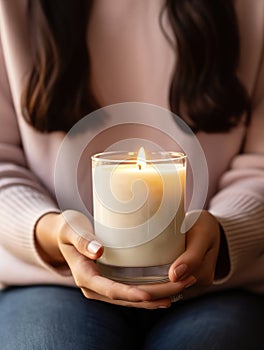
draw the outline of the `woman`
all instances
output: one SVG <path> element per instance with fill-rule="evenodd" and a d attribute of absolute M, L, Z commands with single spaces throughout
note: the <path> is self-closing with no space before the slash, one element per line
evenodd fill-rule
<path fill-rule="evenodd" d="M 113 1 L 99 0 L 92 2 L 31 1 L 23 0 L 16 2 L 1 0 L 0 15 L 1 48 L 0 53 L 0 94 L 1 104 L 0 157 L 1 262 L 0 279 L 4 288 L 0 295 L 0 336 L 3 349 L 85 349 L 122 348 L 171 349 L 263 349 L 263 304 L 264 278 L 264 172 L 263 113 L 264 69 L 263 56 L 264 34 L 264 3 L 259 1 L 203 1 L 198 4 L 192 1 Z M 66 221 L 56 202 L 53 179 L 56 156 L 63 137 L 79 119 L 99 107 L 130 101 L 150 103 L 172 110 L 185 119 L 196 133 L 207 158 L 210 180 L 207 206 L 186 236 L 186 250 L 170 267 L 168 284 L 131 286 L 115 283 L 99 275 L 94 262 L 103 252 L 103 246 L 95 239 L 89 219 L 76 210 L 70 211 L 71 217 L 91 239 L 82 238 Z M 181 292 L 185 301 L 172 303 Z M 97 152 L 102 147 L 99 140 L 96 147 Z"/>

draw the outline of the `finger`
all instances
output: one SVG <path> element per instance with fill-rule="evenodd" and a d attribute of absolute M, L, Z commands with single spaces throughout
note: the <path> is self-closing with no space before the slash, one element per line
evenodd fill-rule
<path fill-rule="evenodd" d="M 177 281 L 187 277 L 189 274 L 195 276 L 198 282 L 197 282 L 200 286 L 204 286 L 208 287 L 213 283 L 215 272 L 215 268 L 217 257 L 217 250 L 213 248 L 208 251 L 204 255 L 200 262 L 191 255 L 189 262 L 187 257 L 185 261 L 185 265 L 183 270 L 185 271 L 182 277 L 178 279 L 179 269 L 182 273 L 182 264 L 175 267 L 172 264 L 173 272 L 173 277 Z M 196 262 L 195 263 L 192 269 L 192 262 Z"/>
<path fill-rule="evenodd" d="M 104 248 L 100 242 L 96 239 L 89 240 L 84 238 L 80 236 L 74 232 L 68 232 L 68 234 L 67 243 L 63 243 L 61 244 L 61 248 L 62 254 L 67 245 L 72 246 L 81 254 L 86 257 L 90 259 L 95 260 L 99 258 L 102 255 Z"/>
<path fill-rule="evenodd" d="M 169 277 L 172 282 L 183 279 L 187 277 L 188 275 L 193 274 L 195 275 L 195 272 L 199 270 L 202 263 L 208 253 L 211 252 L 214 257 L 211 262 L 214 269 L 214 263 L 217 258 L 218 247 L 220 238 L 220 232 L 219 227 L 217 223 L 213 217 L 212 222 L 208 222 L 208 217 L 206 215 L 207 221 L 205 224 L 202 219 L 200 222 L 187 232 L 186 237 L 186 249 L 184 253 L 172 264 L 169 270 Z"/>
<path fill-rule="evenodd" d="M 103 246 L 101 242 L 96 238 L 93 232 L 93 228 L 91 222 L 86 216 L 81 213 L 71 210 L 67 211 L 63 213 L 62 221 L 60 226 L 60 230 L 59 239 L 62 244 L 69 244 L 74 245 L 78 252 L 84 255 L 93 260 L 98 259 L 102 255 L 103 251 Z"/>
<path fill-rule="evenodd" d="M 173 282 L 180 281 L 184 279 L 195 272 L 200 266 L 205 255 L 207 251 L 207 245 L 203 243 L 203 242 L 198 235 L 194 235 L 189 240 L 188 238 L 187 248 L 185 252 L 177 259 L 175 261 L 170 267 L 169 272 L 169 279 Z"/>
<path fill-rule="evenodd" d="M 96 239 L 88 240 L 82 237 L 77 234 L 73 234 L 72 241 L 73 245 L 74 245 L 78 252 L 93 260 L 95 260 L 99 258 L 103 253 L 104 248 L 102 244 Z"/>
<path fill-rule="evenodd" d="M 90 278 L 82 278 L 82 285 L 87 286 L 91 290 L 98 294 L 103 296 L 110 300 L 119 300 L 135 302 L 143 301 L 147 301 L 151 300 L 150 294 L 146 291 L 140 289 L 136 286 L 124 284 L 114 281 L 99 275 L 96 268 L 90 264 L 87 268 L 87 272 L 86 276 Z"/>
<path fill-rule="evenodd" d="M 99 275 L 95 275 L 88 280 L 90 281 L 83 281 L 83 284 L 87 285 L 91 285 L 92 289 L 97 293 L 111 300 L 118 300 L 138 302 L 139 301 L 146 301 L 151 299 L 150 295 L 145 291 L 141 290 L 135 286 L 123 284 L 111 280 Z"/>
<path fill-rule="evenodd" d="M 101 295 L 99 295 L 88 289 L 83 288 L 82 291 L 86 298 L 90 299 L 97 300 L 113 304 L 122 306 L 138 308 L 151 309 L 167 308 L 171 305 L 170 300 L 169 298 L 165 298 L 157 300 L 149 301 L 130 301 L 115 299 L 108 299 L 108 298 Z"/>
<path fill-rule="evenodd" d="M 196 283 L 196 279 L 193 275 L 189 276 L 185 279 L 181 281 L 156 284 L 140 285 L 137 287 L 145 291 L 150 294 L 151 298 L 155 300 L 156 299 L 167 298 L 178 293 L 187 288 L 188 288 Z"/>

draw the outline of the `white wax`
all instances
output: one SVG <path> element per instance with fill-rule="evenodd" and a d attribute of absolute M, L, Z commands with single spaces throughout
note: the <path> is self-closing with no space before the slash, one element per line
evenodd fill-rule
<path fill-rule="evenodd" d="M 184 218 L 184 202 L 186 167 L 180 164 L 164 163 L 155 165 L 148 164 L 140 169 L 136 164 L 100 165 L 93 169 L 93 192 L 95 227 L 95 233 L 105 244 L 105 251 L 99 262 L 110 265 L 133 267 L 156 266 L 170 263 L 185 249 L 185 236 L 179 232 Z"/>

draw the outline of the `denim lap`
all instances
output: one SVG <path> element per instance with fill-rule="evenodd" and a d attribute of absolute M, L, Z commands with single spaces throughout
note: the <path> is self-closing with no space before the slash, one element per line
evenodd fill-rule
<path fill-rule="evenodd" d="M 151 310 L 141 310 L 132 308 L 120 307 L 105 303 L 86 299 L 78 289 L 58 286 L 33 286 L 13 288 L 0 292 L 0 350 L 97 350 L 105 349 L 114 350 L 125 349 L 172 350 L 176 349 L 193 350 L 259 350 L 264 349 L 264 304 L 263 297 L 258 297 L 241 291 L 224 292 L 206 296 L 189 301 L 176 303 L 169 309 Z"/>

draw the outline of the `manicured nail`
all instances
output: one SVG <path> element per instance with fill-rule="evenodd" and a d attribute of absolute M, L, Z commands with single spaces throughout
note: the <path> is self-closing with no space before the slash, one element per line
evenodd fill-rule
<path fill-rule="evenodd" d="M 94 240 L 92 241 L 88 244 L 88 248 L 87 246 L 89 252 L 93 254 L 96 254 L 102 246 L 100 243 Z"/>
<path fill-rule="evenodd" d="M 186 289 L 190 287 L 196 283 L 197 281 L 197 280 L 194 276 L 193 279 L 190 280 L 189 283 L 184 286 L 185 290 Z"/>
<path fill-rule="evenodd" d="M 180 265 L 174 269 L 174 273 L 177 279 L 180 279 L 185 273 L 187 269 L 187 265 L 186 264 L 182 264 Z"/>

